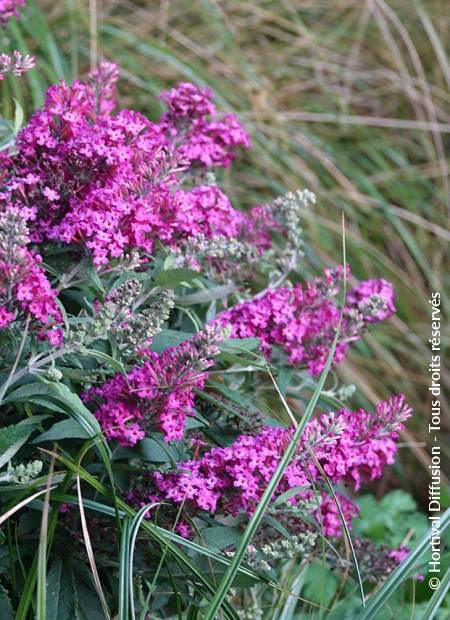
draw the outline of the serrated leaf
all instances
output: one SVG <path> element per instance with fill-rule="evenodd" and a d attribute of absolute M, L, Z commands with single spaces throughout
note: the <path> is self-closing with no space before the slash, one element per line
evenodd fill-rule
<path fill-rule="evenodd" d="M 328 605 L 332 599 L 337 589 L 339 582 L 337 577 L 323 565 L 315 562 L 309 565 L 305 575 L 305 580 L 303 592 L 303 596 L 307 599 L 322 605 Z"/>
<path fill-rule="evenodd" d="M 398 489 L 388 493 L 380 502 L 380 508 L 398 516 L 402 513 L 409 512 L 416 510 L 417 505 L 412 496 L 408 493 L 400 489 Z"/>

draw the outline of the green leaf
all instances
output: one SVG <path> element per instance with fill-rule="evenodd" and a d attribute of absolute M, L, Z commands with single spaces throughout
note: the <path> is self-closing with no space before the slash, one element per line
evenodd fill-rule
<path fill-rule="evenodd" d="M 218 345 L 221 350 L 226 351 L 238 352 L 247 351 L 253 351 L 258 349 L 261 342 L 259 338 L 244 338 L 240 339 L 228 339 L 224 341 Z"/>
<path fill-rule="evenodd" d="M 428 603 L 428 604 L 422 616 L 423 620 L 431 620 L 435 617 L 446 597 L 449 591 L 450 587 L 450 568 L 448 568 L 438 588 L 434 592 Z"/>
<path fill-rule="evenodd" d="M 82 427 L 91 438 L 103 437 L 100 427 L 98 422 L 91 412 L 87 409 L 79 397 L 65 385 L 61 383 L 41 379 L 41 382 L 30 383 L 17 389 L 8 396 L 6 402 L 22 401 L 25 400 L 33 402 L 33 397 L 38 396 L 41 403 L 49 401 L 49 409 L 55 400 L 63 409 L 70 416 Z"/>
<path fill-rule="evenodd" d="M 105 618 L 98 595 L 84 565 L 79 565 L 74 563 L 72 567 L 73 582 L 76 601 L 75 612 L 75 620 L 105 620 Z"/>
<path fill-rule="evenodd" d="M 47 583 L 47 607 L 46 620 L 101 620 L 105 619 L 99 599 L 89 575 L 84 565 L 71 559 L 58 557 L 53 563 L 48 574 Z"/>
<path fill-rule="evenodd" d="M 192 338 L 194 334 L 186 332 L 178 331 L 167 329 L 162 329 L 159 333 L 155 335 L 151 346 L 151 350 L 157 353 L 160 353 L 166 349 L 170 347 L 176 346 Z"/>
<path fill-rule="evenodd" d="M 10 461 L 15 454 L 27 440 L 33 431 L 39 426 L 41 422 L 47 416 L 36 416 L 32 418 L 24 420 L 15 425 L 8 426 L 0 430 L 0 467 L 1 467 Z"/>
<path fill-rule="evenodd" d="M 238 530 L 231 527 L 218 526 L 205 529 L 202 533 L 202 538 L 207 545 L 218 549 L 222 549 L 226 547 L 233 546 L 233 547 L 240 541 L 241 534 Z"/>
<path fill-rule="evenodd" d="M 7 591 L 0 583 L 0 616 L 1 620 L 14 620 L 14 613 L 10 599 Z"/>
<path fill-rule="evenodd" d="M 285 503 L 290 499 L 294 497 L 300 492 L 306 488 L 307 487 L 301 486 L 296 486 L 289 489 L 283 493 L 278 496 L 273 502 L 273 507 L 279 506 Z"/>
<path fill-rule="evenodd" d="M 15 105 L 14 122 L 14 133 L 17 134 L 21 128 L 23 124 L 24 118 L 24 113 L 22 108 L 19 102 L 15 99 L 14 100 Z"/>
<path fill-rule="evenodd" d="M 176 462 L 177 458 L 177 450 L 172 446 L 168 445 L 163 441 L 160 442 L 152 438 L 145 438 L 140 442 L 139 447 L 144 459 L 153 462 L 165 463 L 168 462 Z"/>
<path fill-rule="evenodd" d="M 61 557 L 58 557 L 53 563 L 49 571 L 47 579 L 47 620 L 59 620 L 63 618 L 67 620 L 75 620 L 75 609 L 76 603 L 73 576 L 69 566 L 64 563 Z"/>
<path fill-rule="evenodd" d="M 85 439 L 89 437 L 88 433 L 81 427 L 79 423 L 72 419 L 67 419 L 56 423 L 48 430 L 41 434 L 32 441 L 36 444 L 46 441 L 51 441 L 76 438 Z"/>
<path fill-rule="evenodd" d="M 118 615 L 121 620 L 128 620 L 130 608 L 130 601 L 133 595 L 132 582 L 132 577 L 130 573 L 130 561 L 131 539 L 131 519 L 125 516 L 123 524 L 119 560 L 119 581 L 118 604 Z"/>
<path fill-rule="evenodd" d="M 197 271 L 191 269 L 182 268 L 178 269 L 173 269 L 159 272 L 154 279 L 152 283 L 156 286 L 159 286 L 167 288 L 175 288 L 179 284 L 185 282 L 191 282 L 200 278 L 201 274 Z"/>
<path fill-rule="evenodd" d="M 92 349 L 84 349 L 79 353 L 84 356 L 92 357 L 109 366 L 113 368 L 120 373 L 125 375 L 126 373 L 123 363 L 115 359 L 111 356 L 101 351 L 96 350 Z"/>
<path fill-rule="evenodd" d="M 386 510 L 395 515 L 398 516 L 402 513 L 414 511 L 418 506 L 410 494 L 400 489 L 398 489 L 388 493 L 380 502 L 380 508 L 382 512 Z"/>
<path fill-rule="evenodd" d="M 176 297 L 176 303 L 182 306 L 187 306 L 204 303 L 208 303 L 212 301 L 225 298 L 237 290 L 235 284 L 224 284 L 226 285 L 221 285 L 194 293 Z"/>
<path fill-rule="evenodd" d="M 311 563 L 306 572 L 303 591 L 303 596 L 307 599 L 324 606 L 328 606 L 332 599 L 337 589 L 339 582 L 338 578 L 333 574 L 323 565 L 316 562 L 315 563 Z"/>

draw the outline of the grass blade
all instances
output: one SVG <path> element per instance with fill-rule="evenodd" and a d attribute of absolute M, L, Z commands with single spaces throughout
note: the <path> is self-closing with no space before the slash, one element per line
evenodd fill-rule
<path fill-rule="evenodd" d="M 144 518 L 148 511 L 157 506 L 159 503 L 153 503 L 145 506 L 139 511 L 133 519 L 130 526 L 130 540 L 128 558 L 128 565 L 129 591 L 131 595 L 129 600 L 131 616 L 132 620 L 136 620 L 135 611 L 133 589 L 133 571 L 134 549 L 138 532 Z"/>
<path fill-rule="evenodd" d="M 119 602 L 118 609 L 118 617 L 122 620 L 128 620 L 129 616 L 130 600 L 130 583 L 129 572 L 130 538 L 131 521 L 129 517 L 125 517 L 123 525 L 119 561 L 119 589 L 118 598 Z"/>
<path fill-rule="evenodd" d="M 50 499 L 52 474 L 53 474 L 55 459 L 52 458 L 48 475 L 48 480 L 45 495 L 42 513 L 37 565 L 37 601 L 36 620 L 46 620 L 47 614 L 46 596 L 47 594 L 47 545 L 48 535 Z"/>
<path fill-rule="evenodd" d="M 84 541 L 96 589 L 99 596 L 103 611 L 107 620 L 110 620 L 111 617 L 103 590 L 101 584 L 98 572 L 96 565 L 94 552 L 92 546 L 86 520 L 81 491 L 80 476 L 77 474 L 76 479 L 77 491 L 79 503 L 79 509 Z"/>
<path fill-rule="evenodd" d="M 430 599 L 426 608 L 423 614 L 423 620 L 431 620 L 435 617 L 436 613 L 440 608 L 442 603 L 448 592 L 450 588 L 450 567 L 446 572 L 440 584 L 439 588 L 435 591 Z"/>

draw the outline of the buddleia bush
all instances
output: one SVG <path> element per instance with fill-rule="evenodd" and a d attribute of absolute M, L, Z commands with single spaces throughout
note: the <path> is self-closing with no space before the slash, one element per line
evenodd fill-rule
<path fill-rule="evenodd" d="M 370 594 L 409 554 L 403 541 L 375 543 L 361 526 L 352 527 L 359 514 L 357 494 L 365 482 L 377 479 L 394 463 L 399 435 L 411 412 L 404 395 L 388 395 L 371 411 L 351 408 L 352 386 L 323 387 L 327 374 L 344 362 L 348 349 L 395 313 L 394 289 L 383 277 L 356 283 L 336 247 L 336 262 L 313 279 L 304 279 L 305 255 L 301 229 L 303 218 L 314 217 L 315 195 L 303 188 L 245 212 L 238 209 L 219 185 L 220 170 L 231 166 L 239 149 L 251 149 L 251 139 L 237 117 L 217 110 L 210 90 L 184 82 L 159 95 L 166 109 L 158 120 L 118 106 L 115 93 L 119 66 L 101 61 L 85 80 L 51 85 L 43 102 L 13 140 L 9 136 L 0 152 L 0 331 L 1 367 L 0 498 L 2 506 L 0 561 L 0 609 L 2 618 L 199 618 L 274 618 L 290 609 L 291 617 L 301 618 L 319 606 L 328 611 L 361 608 L 357 587 Z M 17 54 L 0 58 L 3 73 L 17 77 L 34 66 L 34 59 Z M 242 556 L 228 587 L 217 588 L 239 552 Z M 314 574 L 324 589 L 322 599 L 310 591 Z M 18 3 L 4 3 L 4 20 L 16 13 Z M 308 401 L 312 391 L 319 405 L 315 412 Z M 292 456 L 280 472 L 280 464 L 289 449 Z"/>

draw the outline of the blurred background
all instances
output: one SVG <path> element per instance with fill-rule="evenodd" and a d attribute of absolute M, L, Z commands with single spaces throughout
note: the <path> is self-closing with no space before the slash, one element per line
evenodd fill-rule
<path fill-rule="evenodd" d="M 41 103 L 48 83 L 85 75 L 97 57 L 121 63 L 120 103 L 156 118 L 162 109 L 155 95 L 178 80 L 187 80 L 212 88 L 219 108 L 238 113 L 252 136 L 253 146 L 219 179 L 239 209 L 270 200 L 291 189 L 308 188 L 318 195 L 317 205 L 304 219 L 307 252 L 303 272 L 308 275 L 342 260 L 341 212 L 345 213 L 347 256 L 356 279 L 382 277 L 395 282 L 398 315 L 357 345 L 339 372 L 343 381 L 357 386 L 354 403 L 367 406 L 394 393 L 405 393 L 416 413 L 404 434 L 398 463 L 373 490 L 379 496 L 391 487 L 409 489 L 425 509 L 429 476 L 428 423 L 431 413 L 428 366 L 431 315 L 428 301 L 431 291 L 441 291 L 444 313 L 448 318 L 448 257 L 450 193 L 450 66 L 449 55 L 450 13 L 448 0 L 232 0 L 62 1 L 30 0 L 20 14 L 34 19 L 11 20 L 3 35 L 3 50 L 18 48 L 36 54 L 39 67 L 22 80 L 5 80 L 2 86 L 3 117 L 14 119 L 10 94 L 21 104 L 26 116 Z M 442 396 L 442 447 L 449 457 L 449 408 L 444 392 Z M 449 343 L 448 325 L 442 320 L 442 358 Z M 449 387 L 449 374 L 442 373 L 443 392 Z"/>

